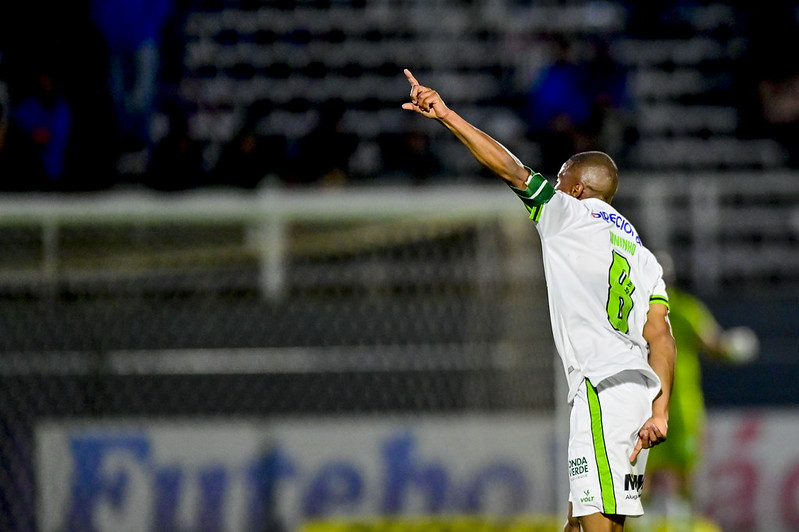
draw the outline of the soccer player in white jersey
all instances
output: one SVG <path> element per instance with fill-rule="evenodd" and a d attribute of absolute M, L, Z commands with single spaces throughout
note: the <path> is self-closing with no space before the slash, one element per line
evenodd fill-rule
<path fill-rule="evenodd" d="M 643 514 L 640 498 L 648 449 L 665 440 L 676 352 L 668 317 L 668 300 L 659 263 L 645 247 L 631 223 L 610 205 L 617 188 L 617 167 L 609 156 L 601 152 L 577 153 L 563 164 L 554 188 L 546 179 L 523 165 L 508 149 L 449 109 L 436 91 L 421 85 L 408 70 L 404 70 L 411 87 L 410 101 L 401 107 L 442 122 L 471 152 L 475 158 L 505 181 L 525 204 L 540 236 L 554 340 L 569 383 L 568 400 L 571 406 L 568 452 L 569 514 L 564 528 L 565 532 L 622 532 L 626 517 Z"/>

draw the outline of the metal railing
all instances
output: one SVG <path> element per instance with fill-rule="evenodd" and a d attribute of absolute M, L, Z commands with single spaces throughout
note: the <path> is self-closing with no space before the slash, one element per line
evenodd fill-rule
<path fill-rule="evenodd" d="M 277 297 L 284 288 L 285 227 L 293 222 L 388 220 L 405 218 L 438 221 L 462 221 L 525 215 L 516 199 L 500 184 L 463 185 L 457 180 L 450 186 L 412 187 L 380 186 L 333 190 L 264 188 L 256 192 L 200 191 L 167 195 L 145 192 L 114 191 L 85 195 L 8 195 L 0 197 L 0 230 L 24 227 L 38 232 L 38 263 L 23 274 L 45 280 L 57 275 L 60 260 L 59 233 L 63 227 L 123 224 L 210 223 L 232 223 L 248 225 L 250 246 L 259 256 L 262 292 Z M 728 288 L 762 294 L 772 291 L 781 295 L 799 293 L 799 175 L 790 172 L 778 173 L 737 172 L 733 173 L 659 174 L 623 175 L 616 205 L 637 227 L 648 248 L 671 252 L 683 281 L 700 293 L 711 295 Z M 9 270 L 0 258 L 0 278 L 8 280 L 21 273 L 19 269 Z"/>

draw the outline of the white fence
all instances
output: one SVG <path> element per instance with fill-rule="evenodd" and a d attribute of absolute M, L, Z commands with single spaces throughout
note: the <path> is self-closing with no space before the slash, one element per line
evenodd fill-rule
<path fill-rule="evenodd" d="M 75 196 L 11 195 L 0 197 L 0 227 L 38 227 L 41 233 L 41 254 L 37 268 L 24 272 L 0 268 L 0 278 L 9 280 L 23 275 L 45 280 L 57 274 L 59 261 L 59 229 L 65 225 L 161 224 L 174 222 L 241 223 L 250 226 L 250 243 L 260 256 L 262 289 L 267 296 L 279 296 L 284 288 L 285 227 L 289 222 L 324 221 L 379 221 L 391 219 L 422 219 L 455 221 L 522 217 L 525 211 L 502 184 L 452 182 L 450 186 L 414 187 L 373 186 L 330 190 L 264 188 L 254 193 L 210 190 L 165 195 L 143 191 L 117 191 Z M 783 295 L 799 293 L 799 255 L 796 242 L 799 237 L 799 176 L 795 173 L 651 174 L 623 175 L 616 204 L 638 228 L 650 250 L 668 250 L 675 258 L 681 277 L 700 293 L 712 295 L 725 288 L 761 294 L 770 290 Z"/>

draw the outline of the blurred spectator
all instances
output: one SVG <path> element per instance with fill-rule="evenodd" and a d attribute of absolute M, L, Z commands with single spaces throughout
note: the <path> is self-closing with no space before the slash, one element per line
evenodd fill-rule
<path fill-rule="evenodd" d="M 799 72 L 793 72 L 784 77 L 778 77 L 760 80 L 757 88 L 762 114 L 762 118 L 766 126 L 766 135 L 778 141 L 786 150 L 788 154 L 788 164 L 793 167 L 799 167 L 799 124 Z"/>
<path fill-rule="evenodd" d="M 165 109 L 168 126 L 166 133 L 162 139 L 154 146 L 149 171 L 143 178 L 145 184 L 153 189 L 166 191 L 183 190 L 207 184 L 207 174 L 205 170 L 202 147 L 199 142 L 190 137 L 189 133 L 188 116 L 183 106 L 174 102 Z"/>
<path fill-rule="evenodd" d="M 16 112 L 16 108 L 29 97 L 40 98 L 42 89 L 37 78 L 43 72 L 49 76 L 59 99 L 66 103 L 72 117 L 69 133 L 69 146 L 65 155 L 63 176 L 56 182 L 48 182 L 40 175 L 32 179 L 31 172 L 41 172 L 42 163 L 35 161 L 37 155 L 24 146 L 22 134 L 15 119 L 10 123 L 6 148 L 7 164 L 3 188 L 21 190 L 40 188 L 54 188 L 65 190 L 105 187 L 113 183 L 112 166 L 108 162 L 112 145 L 109 141 L 109 125 L 110 106 L 106 84 L 106 63 L 102 39 L 88 16 L 88 2 L 68 3 L 49 3 L 44 10 L 40 4 L 21 2 L 0 2 L 0 52 L 2 56 L 3 79 L 7 82 L 11 101 L 6 112 Z"/>
<path fill-rule="evenodd" d="M 281 136 L 264 134 L 260 131 L 261 125 L 267 118 L 272 109 L 272 104 L 268 101 L 258 101 L 249 107 L 242 125 L 232 139 L 224 146 L 214 172 L 216 182 L 245 188 L 255 188 L 268 174 L 283 175 L 287 167 L 286 154 L 287 144 L 285 138 Z"/>
<path fill-rule="evenodd" d="M 62 82 L 66 97 L 70 103 L 75 117 L 67 162 L 70 176 L 69 190 L 91 190 L 107 188 L 117 183 L 116 160 L 117 139 L 115 133 L 115 121 L 108 82 L 108 60 L 102 35 L 89 17 L 89 6 L 87 1 L 79 10 L 74 8 L 74 18 L 64 31 L 69 33 L 60 47 L 58 59 L 62 74 L 58 76 Z"/>
<path fill-rule="evenodd" d="M 160 61 L 157 80 L 159 89 L 155 99 L 155 105 L 159 108 L 174 105 L 182 105 L 183 99 L 179 92 L 181 82 L 184 72 L 184 60 L 187 38 L 185 31 L 186 22 L 196 3 L 196 0 L 171 0 L 172 4 L 170 13 L 165 20 L 163 29 L 161 33 L 160 49 Z"/>
<path fill-rule="evenodd" d="M 10 119 L 9 116 L 10 104 L 7 84 L 0 78 L 0 175 L 2 175 L 6 167 L 7 153 L 6 146 L 6 142 Z"/>
<path fill-rule="evenodd" d="M 20 181 L 4 181 L 3 188 L 14 190 L 37 189 L 63 189 L 67 168 L 67 151 L 70 141 L 73 119 L 73 110 L 61 91 L 57 81 L 49 69 L 39 68 L 34 71 L 32 85 L 18 103 L 12 104 L 11 119 L 7 142 L 7 148 L 11 167 Z"/>
<path fill-rule="evenodd" d="M 585 65 L 586 80 L 585 85 L 591 97 L 591 110 L 585 130 L 593 149 L 599 149 L 608 153 L 618 160 L 621 159 L 629 146 L 635 139 L 635 132 L 632 125 L 630 96 L 628 90 L 628 70 L 613 58 L 609 42 L 597 37 L 592 42 L 592 56 Z"/>
<path fill-rule="evenodd" d="M 742 11 L 742 20 L 746 20 L 749 43 L 744 60 L 740 62 L 738 71 L 742 122 L 742 134 L 747 136 L 772 138 L 780 143 L 788 153 L 790 166 L 799 167 L 799 66 L 799 60 L 790 54 L 786 55 L 784 50 L 795 49 L 799 44 L 799 8 L 794 4 L 780 1 Z"/>
<path fill-rule="evenodd" d="M 633 37 L 644 39 L 690 38 L 696 36 L 696 29 L 691 20 L 692 10 L 698 6 L 702 6 L 702 2 L 695 0 L 650 0 L 643 2 L 632 0 L 624 0 L 620 2 L 625 8 L 628 14 L 627 34 Z"/>
<path fill-rule="evenodd" d="M 525 112 L 531 139 L 540 145 L 542 154 L 541 168 L 544 173 L 556 172 L 562 162 L 570 157 L 573 153 L 586 151 L 587 141 L 584 137 L 583 130 L 590 116 L 590 101 L 583 84 L 584 72 L 574 59 L 572 42 L 565 38 L 557 36 L 552 39 L 554 60 L 544 68 L 528 93 Z"/>
<path fill-rule="evenodd" d="M 524 114 L 528 124 L 528 136 L 541 147 L 541 170 L 548 173 L 556 173 L 562 162 L 574 153 L 590 150 L 603 150 L 618 159 L 622 155 L 628 124 L 624 110 L 627 105 L 627 72 L 611 57 L 608 43 L 600 40 L 593 41 L 593 54 L 587 62 L 579 62 L 574 58 L 575 53 L 573 43 L 565 37 L 555 36 L 552 41 L 554 57 L 552 62 L 543 69 L 527 94 Z"/>
<path fill-rule="evenodd" d="M 432 150 L 429 136 L 409 127 L 406 132 L 380 135 L 379 142 L 383 162 L 382 175 L 406 175 L 410 172 L 414 184 L 421 184 L 442 171 L 443 166 Z"/>
<path fill-rule="evenodd" d="M 104 37 L 109 57 L 109 83 L 117 120 L 122 153 L 136 154 L 135 158 L 127 157 L 121 160 L 123 164 L 122 172 L 140 172 L 146 168 L 151 150 L 150 128 L 157 88 L 157 80 L 161 54 L 160 50 L 162 34 L 173 8 L 171 0 L 91 0 L 91 16 Z M 133 166 L 124 168 L 125 160 Z"/>
<path fill-rule="evenodd" d="M 346 105 L 342 100 L 332 99 L 322 104 L 319 109 L 319 117 L 316 127 L 299 142 L 297 159 L 292 166 L 295 170 L 289 178 L 291 182 L 300 183 L 320 182 L 327 185 L 337 185 L 345 183 L 350 179 L 349 170 L 349 162 L 358 145 L 358 138 L 356 134 L 344 132 L 341 127 Z"/>

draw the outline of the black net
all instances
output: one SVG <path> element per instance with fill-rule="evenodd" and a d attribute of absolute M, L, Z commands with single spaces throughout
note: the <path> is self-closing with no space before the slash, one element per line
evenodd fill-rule
<path fill-rule="evenodd" d="M 36 425 L 47 420 L 267 417 L 310 414 L 321 416 L 354 413 L 524 411 L 550 409 L 553 403 L 553 362 L 534 234 L 528 225 L 529 250 L 520 248 L 500 219 L 474 222 L 401 218 L 378 223 L 351 221 L 288 223 L 281 227 L 279 264 L 270 258 L 270 247 L 252 236 L 264 230 L 243 222 L 66 223 L 55 228 L 10 227 L 0 231 L 3 249 L 0 289 L 0 349 L 3 359 L 0 377 L 2 529 L 34 529 L 34 480 L 32 452 Z M 512 275 L 519 262 L 529 260 L 527 277 Z"/>

